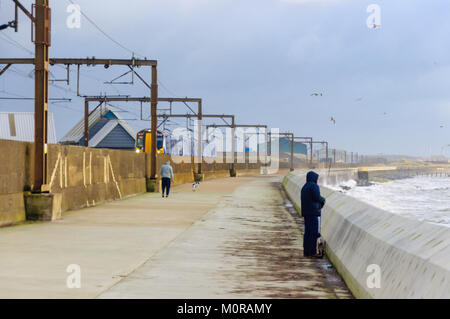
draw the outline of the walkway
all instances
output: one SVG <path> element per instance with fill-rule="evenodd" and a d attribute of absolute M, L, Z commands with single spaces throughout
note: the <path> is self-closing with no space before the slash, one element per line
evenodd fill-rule
<path fill-rule="evenodd" d="M 170 199 L 163 199 L 157 194 L 146 194 L 124 200 L 66 214 L 62 220 L 52 223 L 30 224 L 0 229 L 0 298 L 233 298 L 346 298 L 351 296 L 334 270 L 327 268 L 327 261 L 302 258 L 300 225 L 295 213 L 287 211 L 283 204 L 285 200 L 279 188 L 281 178 L 256 176 L 223 179 L 203 182 L 198 192 L 193 193 L 189 185 L 176 186 Z M 67 289 L 66 284 L 67 274 L 66 269 L 69 264 L 78 264 L 81 268 L 81 289 Z"/>

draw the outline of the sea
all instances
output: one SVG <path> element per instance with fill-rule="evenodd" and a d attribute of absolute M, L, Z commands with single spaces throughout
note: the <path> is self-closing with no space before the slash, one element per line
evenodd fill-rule
<path fill-rule="evenodd" d="M 369 186 L 357 186 L 356 181 L 352 180 L 344 182 L 337 186 L 327 186 L 341 191 L 347 195 L 361 200 L 372 205 L 393 213 L 416 219 L 421 221 L 440 224 L 450 227 L 450 177 L 426 176 L 411 177 L 413 178 L 400 179 L 387 182 L 374 182 Z"/>

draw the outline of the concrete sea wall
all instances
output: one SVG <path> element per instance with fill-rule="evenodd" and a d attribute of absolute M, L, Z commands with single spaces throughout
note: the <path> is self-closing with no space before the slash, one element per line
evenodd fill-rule
<path fill-rule="evenodd" d="M 88 148 L 75 146 L 49 145 L 48 170 L 48 178 L 51 189 L 50 193 L 57 194 L 61 197 L 61 212 L 91 206 L 141 193 L 146 192 L 146 178 L 150 170 L 150 154 L 137 153 L 132 151 Z M 33 174 L 34 144 L 0 139 L 0 227 L 19 223 L 26 220 L 24 194 L 31 189 Z M 171 161 L 174 170 L 175 180 L 175 185 L 194 181 L 194 172 L 198 164 L 191 164 L 191 157 L 178 157 L 175 164 L 169 155 L 157 155 L 157 173 L 162 164 L 167 161 Z M 202 163 L 202 169 L 205 179 L 217 178 L 230 176 L 229 169 L 231 164 L 219 163 L 218 159 L 213 160 L 209 159 L 209 163 Z M 236 164 L 237 176 L 260 172 L 260 163 L 250 163 L 247 156 L 246 162 Z"/>
<path fill-rule="evenodd" d="M 30 185 L 32 173 L 31 160 L 32 148 L 30 144 L 11 141 L 4 141 L 0 140 L 0 226 L 13 224 L 25 220 L 25 216 L 24 197 L 23 193 L 25 185 Z"/>
<path fill-rule="evenodd" d="M 450 228 L 445 226 L 427 223 L 403 217 L 377 208 L 358 200 L 345 195 L 341 192 L 321 186 L 322 195 L 328 200 L 322 212 L 322 234 L 326 241 L 326 248 L 328 256 L 356 298 L 450 298 Z M 286 175 L 283 181 L 284 188 L 298 210 L 300 206 L 300 194 L 301 188 L 305 182 L 305 173 L 294 173 Z M 379 272 L 379 289 L 374 280 Z M 325 177 L 328 172 L 319 172 Z"/>

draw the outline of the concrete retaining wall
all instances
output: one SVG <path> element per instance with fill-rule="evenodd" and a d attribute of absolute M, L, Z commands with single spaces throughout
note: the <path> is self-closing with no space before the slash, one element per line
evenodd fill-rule
<path fill-rule="evenodd" d="M 0 140 L 0 226 L 10 225 L 25 220 L 25 213 L 23 193 L 25 185 L 30 185 L 32 173 L 31 162 L 31 155 L 33 151 L 32 145 L 28 143 L 23 143 L 11 141 Z"/>
<path fill-rule="evenodd" d="M 327 254 L 334 265 L 354 295 L 359 298 L 450 298 L 450 227 L 431 224 L 407 218 L 382 210 L 333 190 L 322 186 L 321 191 L 327 202 L 322 212 L 322 233 L 327 243 Z M 300 191 L 305 181 L 305 173 L 292 173 L 287 175 L 283 181 L 284 188 L 297 208 L 300 207 Z M 371 265 L 378 265 L 380 269 L 380 288 L 370 288 L 366 281 L 373 279 L 373 273 L 368 271 Z"/>
<path fill-rule="evenodd" d="M 62 212 L 69 210 L 92 206 L 109 201 L 119 199 L 146 191 L 146 178 L 150 170 L 150 154 L 137 153 L 132 151 L 88 148 L 75 146 L 49 145 L 48 179 L 51 186 L 51 193 L 61 194 Z M 0 226 L 10 225 L 25 221 L 24 191 L 30 191 L 33 175 L 33 166 L 34 144 L 0 139 Z M 172 162 L 175 178 L 175 185 L 194 181 L 194 172 L 198 164 L 191 164 L 191 157 L 177 158 L 177 164 Z M 205 179 L 228 177 L 230 164 L 214 163 L 203 163 L 202 168 Z M 254 173 L 259 173 L 260 163 L 248 163 L 248 157 L 246 163 L 237 163 L 236 168 L 239 175 Z M 159 155 L 157 159 L 157 173 L 163 163 L 172 159 L 167 155 Z"/>
<path fill-rule="evenodd" d="M 49 177 L 51 188 L 51 193 L 62 193 L 62 211 L 91 206 L 146 191 L 145 176 L 145 154 L 137 154 L 131 151 L 96 149 L 72 146 L 51 145 L 49 149 Z"/>

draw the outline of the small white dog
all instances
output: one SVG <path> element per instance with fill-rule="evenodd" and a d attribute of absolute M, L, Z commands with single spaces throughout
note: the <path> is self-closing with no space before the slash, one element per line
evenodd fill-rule
<path fill-rule="evenodd" d="M 192 191 L 194 192 L 198 190 L 199 186 L 199 182 L 196 182 L 192 184 Z"/>

